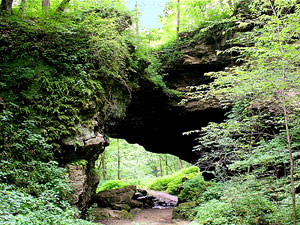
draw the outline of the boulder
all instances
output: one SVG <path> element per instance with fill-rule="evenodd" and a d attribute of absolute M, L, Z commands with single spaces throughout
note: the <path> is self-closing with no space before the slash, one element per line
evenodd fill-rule
<path fill-rule="evenodd" d="M 113 219 L 126 219 L 131 220 L 133 217 L 133 215 L 127 211 L 123 209 L 124 210 L 113 210 L 105 208 L 94 208 L 92 213 L 95 219 L 93 220 L 97 221 Z"/>
<path fill-rule="evenodd" d="M 194 201 L 189 201 L 191 202 L 187 202 L 179 204 L 178 206 L 174 208 L 172 218 L 175 219 L 190 220 L 194 215 L 195 217 L 196 211 L 195 213 L 194 209 L 197 205 L 198 204 Z"/>
<path fill-rule="evenodd" d="M 94 196 L 94 202 L 100 207 L 113 207 L 118 206 L 121 204 L 125 204 L 130 205 L 133 197 L 136 192 L 136 186 L 131 185 L 125 187 L 112 190 L 104 191 L 100 192 Z"/>

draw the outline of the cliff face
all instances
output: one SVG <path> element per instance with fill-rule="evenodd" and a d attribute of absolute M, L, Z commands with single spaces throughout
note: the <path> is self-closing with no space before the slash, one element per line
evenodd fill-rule
<path fill-rule="evenodd" d="M 65 138 L 61 140 L 62 147 L 66 150 L 56 156 L 59 161 L 67 163 L 76 160 L 84 159 L 88 161 L 87 167 L 79 169 L 82 179 L 78 179 L 78 170 L 69 169 L 70 179 L 74 182 L 78 197 L 74 203 L 83 211 L 89 206 L 89 202 L 95 193 L 98 180 L 96 176 L 91 172 L 98 157 L 108 143 L 105 137 L 110 137 L 126 139 L 129 143 L 137 143 L 145 147 L 145 149 L 152 152 L 172 154 L 190 162 L 196 162 L 199 156 L 193 150 L 195 135 L 183 135 L 184 132 L 199 129 L 211 122 L 219 122 L 224 120 L 226 111 L 215 98 L 208 101 L 189 100 L 184 104 L 179 103 L 186 99 L 185 93 L 190 91 L 187 86 L 206 84 L 211 80 L 203 75 L 207 72 L 222 70 L 232 63 L 230 56 L 222 55 L 217 55 L 217 50 L 223 50 L 229 47 L 226 43 L 227 36 L 217 36 L 214 40 L 205 36 L 192 42 L 184 42 L 175 49 L 181 53 L 171 62 L 165 62 L 164 66 L 165 80 L 167 87 L 180 92 L 180 96 L 157 86 L 145 76 L 142 68 L 138 76 L 134 74 L 136 88 L 130 92 L 130 97 L 125 87 L 115 82 L 116 88 L 109 84 L 111 101 L 107 106 L 105 117 L 101 117 L 103 108 L 91 107 L 90 111 L 89 126 L 77 125 L 80 131 L 79 135 Z M 184 35 L 181 40 L 190 40 L 193 33 Z M 119 109 L 123 110 L 119 117 L 114 116 Z M 166 54 L 162 52 L 162 57 Z"/>
<path fill-rule="evenodd" d="M 87 30 L 85 21 L 75 25 L 70 24 L 62 30 L 50 31 L 38 25 L 31 26 L 31 22 L 18 24 L 2 21 L 1 37 L 0 42 L 3 47 L 0 52 L 4 57 L 0 59 L 0 70 L 5 75 L 0 77 L 0 83 L 3 88 L 0 92 L 0 113 L 4 110 L 11 112 L 16 124 L 23 124 L 26 120 L 34 121 L 34 131 L 39 132 L 52 147 L 50 156 L 40 156 L 46 160 L 54 159 L 67 169 L 76 197 L 73 202 L 84 213 L 87 209 L 96 190 L 98 179 L 93 171 L 95 162 L 108 144 L 108 137 L 122 138 L 132 143 L 137 143 L 145 147 L 148 151 L 160 153 L 169 153 L 191 162 L 196 162 L 197 156 L 193 149 L 195 135 L 184 136 L 184 132 L 201 128 L 211 121 L 223 121 L 226 110 L 222 108 L 217 99 L 207 101 L 191 100 L 184 104 L 179 104 L 185 97 L 187 86 L 203 84 L 211 81 L 203 73 L 221 70 L 232 62 L 230 57 L 217 55 L 216 50 L 227 48 L 225 40 L 229 37 L 210 35 L 210 39 L 205 37 L 189 41 L 194 34 L 186 34 L 182 36 L 183 43 L 172 49 L 179 54 L 173 60 L 165 60 L 166 52 L 160 52 L 164 64 L 165 82 L 168 89 L 156 86 L 145 72 L 148 63 L 135 57 L 135 48 L 121 38 L 124 24 L 119 25 L 114 24 L 115 29 L 110 29 L 111 20 L 107 21 L 101 18 L 99 24 L 96 20 Z M 9 135 L 1 137 L 0 143 L 11 139 Z M 106 33 L 97 34 L 95 30 L 107 29 Z M 83 160 L 87 163 L 78 168 L 77 163 Z M 36 157 L 29 148 L 30 157 Z M 72 30 L 69 34 L 64 29 Z"/>
<path fill-rule="evenodd" d="M 108 113 L 106 121 L 97 119 L 96 115 L 91 130 L 81 127 L 82 133 L 81 137 L 76 137 L 77 141 L 82 145 L 79 150 L 71 151 L 73 155 L 68 154 L 68 160 L 85 158 L 89 163 L 91 169 L 95 161 L 104 148 L 107 143 L 103 137 L 109 136 L 109 137 L 126 139 L 129 143 L 137 143 L 145 147 L 146 150 L 158 153 L 167 153 L 175 155 L 190 162 L 196 162 L 199 156 L 193 150 L 195 135 L 183 135 L 184 132 L 199 129 L 211 122 L 221 122 L 225 117 L 226 109 L 223 108 L 216 98 L 208 101 L 189 100 L 184 104 L 179 103 L 186 98 L 185 94 L 191 90 L 187 86 L 206 84 L 211 81 L 203 74 L 212 71 L 220 71 L 232 63 L 230 56 L 222 55 L 217 55 L 217 50 L 223 50 L 229 47 L 226 43 L 227 36 L 219 36 L 213 40 L 209 39 L 205 36 L 200 40 L 198 39 L 192 42 L 183 42 L 184 44 L 177 46 L 175 51 L 181 52 L 176 59 L 171 62 L 165 62 L 164 67 L 164 71 L 167 75 L 164 77 L 167 87 L 174 90 L 179 91 L 181 95 L 177 95 L 172 92 L 157 86 L 149 79 L 145 76 L 139 75 L 139 78 L 136 82 L 137 89 L 131 93 L 131 99 L 125 104 L 121 94 L 116 100 L 116 105 L 120 104 L 124 104 L 126 111 L 125 116 L 116 120 L 111 120 Z M 93 188 L 91 188 L 87 191 L 82 192 L 77 205 L 81 205 L 81 208 L 86 208 L 87 202 L 92 193 L 96 187 L 93 183 L 95 177 L 86 169 L 85 171 L 87 179 L 84 180 L 85 183 L 92 183 Z M 63 141 L 65 147 L 70 148 L 74 142 L 66 140 Z M 182 38 L 189 41 L 194 34 L 184 34 Z M 119 107 L 110 107 L 111 112 Z M 60 156 L 66 158 L 65 153 Z M 164 57 L 164 51 L 160 54 Z M 98 130 L 101 124 L 102 129 Z"/>
<path fill-rule="evenodd" d="M 230 47 L 226 41 L 233 35 L 227 34 L 221 35 L 221 30 L 213 30 L 204 35 L 194 39 L 196 32 L 182 34 L 180 44 L 171 49 L 162 50 L 160 53 L 163 64 L 163 69 L 165 74 L 164 79 L 168 88 L 175 90 L 180 95 L 176 95 L 156 87 L 152 83 L 145 79 L 140 81 L 141 88 L 137 91 L 128 107 L 126 117 L 117 125 L 109 128 L 109 134 L 111 137 L 124 138 L 128 141 L 134 143 L 138 143 L 143 146 L 149 151 L 160 153 L 170 153 L 190 162 L 194 162 L 199 158 L 193 150 L 195 135 L 182 135 L 186 131 L 197 130 L 211 122 L 219 122 L 223 120 L 226 112 L 217 99 L 211 99 L 207 101 L 196 99 L 194 100 L 188 99 L 186 94 L 192 90 L 187 86 L 194 86 L 208 83 L 212 80 L 203 73 L 214 71 L 220 71 L 233 62 L 230 55 L 218 55 L 216 51 L 225 49 Z M 181 100 L 186 102 L 180 105 Z M 169 54 L 177 55 L 175 57 Z"/>

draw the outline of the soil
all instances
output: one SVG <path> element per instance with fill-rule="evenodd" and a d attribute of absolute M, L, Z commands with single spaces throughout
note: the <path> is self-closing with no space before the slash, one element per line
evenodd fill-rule
<path fill-rule="evenodd" d="M 185 225 L 191 223 L 188 221 L 182 221 L 176 220 L 172 221 L 172 213 L 173 209 L 172 208 L 169 208 L 165 209 L 146 209 L 135 215 L 132 221 L 128 220 L 115 220 L 101 221 L 102 224 L 109 225 Z"/>
<path fill-rule="evenodd" d="M 168 206 L 164 207 L 160 206 L 155 206 L 155 208 L 149 209 L 145 209 L 138 213 L 134 216 L 133 220 L 115 220 L 99 221 L 103 224 L 108 225 L 185 225 L 191 223 L 188 221 L 172 220 L 172 216 L 173 208 L 168 207 Z M 177 196 L 169 195 L 168 193 L 149 190 L 147 190 L 147 192 L 157 198 L 157 199 L 162 202 L 166 202 L 169 206 L 170 205 L 169 203 L 176 205 L 176 204 L 178 200 Z"/>

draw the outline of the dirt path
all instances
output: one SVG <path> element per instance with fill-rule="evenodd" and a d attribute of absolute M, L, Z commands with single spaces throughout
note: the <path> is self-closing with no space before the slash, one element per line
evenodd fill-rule
<path fill-rule="evenodd" d="M 177 196 L 174 196 L 169 194 L 165 192 L 161 192 L 149 190 L 147 190 L 148 193 L 156 198 L 159 202 L 163 202 L 166 203 L 165 206 L 159 205 L 160 204 L 155 205 L 155 207 L 151 209 L 145 209 L 135 215 L 132 221 L 126 220 L 115 220 L 101 221 L 102 224 L 109 225 L 185 225 L 191 223 L 187 221 L 172 220 L 172 216 L 173 208 L 170 206 L 175 206 L 178 200 Z"/>
<path fill-rule="evenodd" d="M 166 209 L 146 209 L 135 215 L 132 221 L 126 220 L 115 220 L 101 221 L 102 224 L 109 225 L 185 225 L 191 223 L 187 221 L 183 221 L 175 220 L 177 221 L 172 221 L 172 213 L 173 209 L 172 208 L 168 208 Z"/>

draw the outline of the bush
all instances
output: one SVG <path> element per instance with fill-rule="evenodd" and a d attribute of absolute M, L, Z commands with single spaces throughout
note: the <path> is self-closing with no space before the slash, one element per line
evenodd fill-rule
<path fill-rule="evenodd" d="M 168 184 L 171 182 L 172 178 L 171 176 L 164 176 L 166 177 L 161 177 L 156 179 L 151 183 L 150 184 L 148 187 L 150 189 L 160 191 L 166 191 L 168 187 Z"/>
<path fill-rule="evenodd" d="M 197 214 L 195 218 L 195 222 L 202 224 L 241 224 L 245 225 L 258 224 L 291 224 L 291 208 L 290 197 L 281 202 L 274 202 L 269 198 L 273 196 L 270 192 L 270 188 L 265 189 L 266 187 L 271 187 L 271 184 L 266 184 L 266 182 L 270 182 L 272 180 L 265 179 L 264 181 L 258 180 L 249 177 L 243 182 L 235 180 L 231 181 L 224 184 L 220 183 L 209 186 L 205 192 L 200 196 L 202 203 L 199 207 L 196 208 Z"/>
<path fill-rule="evenodd" d="M 122 188 L 126 186 L 130 185 L 130 184 L 120 180 L 108 180 L 110 181 L 106 181 L 98 186 L 96 193 L 97 191 L 97 193 L 102 191 L 111 190 L 113 189 Z"/>
<path fill-rule="evenodd" d="M 78 212 L 73 208 L 70 205 L 66 200 L 61 200 L 60 196 L 56 192 L 52 190 L 48 190 L 44 192 L 38 196 L 34 196 L 16 189 L 16 187 L 11 185 L 0 184 L 0 224 L 28 225 L 29 224 L 71 224 L 86 225 L 93 224 L 83 220 L 75 219 L 74 218 Z"/>
<path fill-rule="evenodd" d="M 178 196 L 180 202 L 195 201 L 199 203 L 203 201 L 202 198 L 203 193 L 206 191 L 207 187 L 211 185 L 212 183 L 204 181 L 204 179 L 201 175 L 197 175 L 196 177 L 185 182 L 183 186 L 183 189 Z"/>
<path fill-rule="evenodd" d="M 179 171 L 171 175 L 155 179 L 148 187 L 149 189 L 161 191 L 166 191 L 170 194 L 178 194 L 178 190 L 179 186 L 183 185 L 184 182 L 193 178 L 198 175 L 201 176 L 200 169 L 195 166 L 191 166 L 193 167 L 186 168 Z"/>
<path fill-rule="evenodd" d="M 238 224 L 239 219 L 235 214 L 234 208 L 229 203 L 223 202 L 219 200 L 214 199 L 210 201 L 203 204 L 198 208 L 195 210 L 197 210 L 197 214 L 195 219 L 198 223 L 202 224 L 211 225 L 215 225 L 234 224 Z"/>

